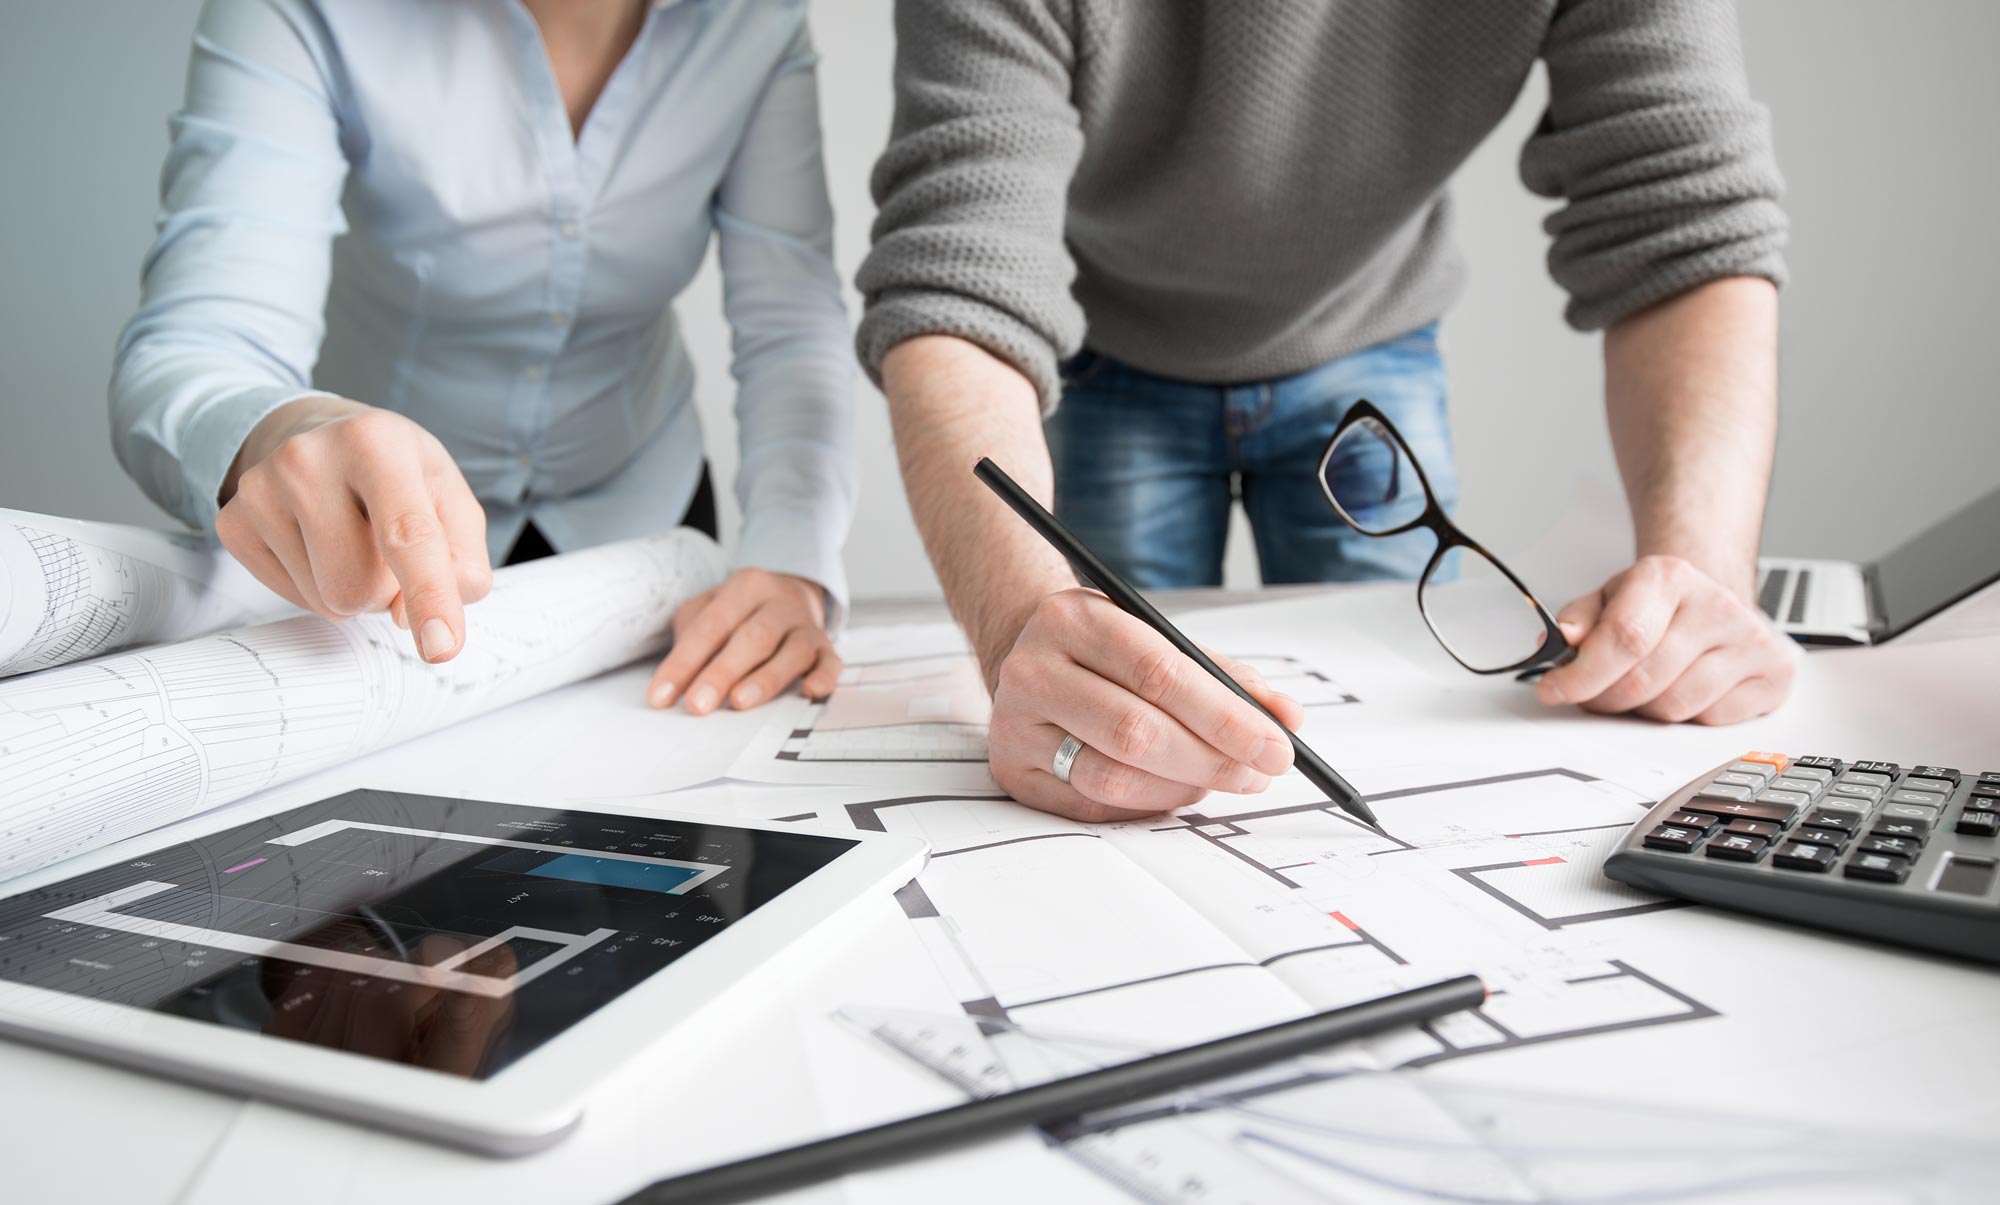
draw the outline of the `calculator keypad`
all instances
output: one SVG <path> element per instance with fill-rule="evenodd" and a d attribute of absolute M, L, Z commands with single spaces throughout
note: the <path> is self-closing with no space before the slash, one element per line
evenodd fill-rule
<path fill-rule="evenodd" d="M 1921 843 L 1907 838 L 1871 835 L 1863 840 L 1857 847 L 1857 852 L 1889 854 L 1904 857 L 1913 858 L 1922 851 Z"/>
<path fill-rule="evenodd" d="M 1804 819 L 1805 824 L 1817 827 L 1836 829 L 1848 832 L 1854 831 L 1860 827 L 1866 816 L 1865 812 L 1860 810 L 1828 806 L 1820 808 L 1807 815 Z"/>
<path fill-rule="evenodd" d="M 1911 863 L 1910 859 L 1887 854 L 1871 853 L 1861 853 L 1850 859 L 1843 870 L 1847 877 L 1881 882 L 1900 883 L 1907 877 Z"/>
<path fill-rule="evenodd" d="M 1748 836 L 1767 841 L 1775 839 L 1781 830 L 1779 825 L 1771 821 L 1744 819 L 1731 819 L 1723 828 L 1726 833 Z"/>
<path fill-rule="evenodd" d="M 1956 825 L 1956 831 L 1962 834 L 1992 838 L 2000 834 L 2000 815 L 1992 812 L 1969 812 L 1962 815 Z"/>
<path fill-rule="evenodd" d="M 1926 822 L 1917 820 L 1888 818 L 1884 817 L 1875 821 L 1871 831 L 1875 835 L 1905 837 L 1921 842 L 1928 834 L 1929 826 Z"/>
<path fill-rule="evenodd" d="M 1837 851 L 1825 845 L 1810 844 L 1795 840 L 1779 846 L 1772 856 L 1773 864 L 1781 867 L 1822 873 L 1831 869 L 1838 856 Z"/>
<path fill-rule="evenodd" d="M 1932 838 L 1943 831 L 1975 839 L 2000 838 L 2000 771 L 1980 772 L 1962 803 L 1952 801 L 1967 777 L 1954 768 L 1923 764 L 1904 771 L 1895 762 L 1875 761 L 1846 762 L 1819 755 L 1791 759 L 1779 754 L 1750 753 L 1697 783 L 1693 796 L 1648 830 L 1641 844 L 1649 849 L 1744 863 L 1764 862 L 1779 870 L 1821 875 L 1838 867 L 1847 879 L 1902 884 Z"/>
<path fill-rule="evenodd" d="M 1760 859 L 1769 845 L 1768 840 L 1739 833 L 1730 833 L 1726 831 L 1710 840 L 1706 849 L 1707 857 L 1746 862 L 1754 862 Z"/>
<path fill-rule="evenodd" d="M 1683 805 L 1683 810 L 1713 814 L 1725 822 L 1737 818 L 1765 820 L 1781 823 L 1788 822 L 1798 810 L 1794 805 L 1777 803 L 1756 803 L 1698 797 Z"/>
<path fill-rule="evenodd" d="M 1937 806 L 1903 801 L 1884 803 L 1877 814 L 1886 819 L 1897 819 L 1918 821 L 1928 824 L 1935 822 L 1941 809 Z"/>

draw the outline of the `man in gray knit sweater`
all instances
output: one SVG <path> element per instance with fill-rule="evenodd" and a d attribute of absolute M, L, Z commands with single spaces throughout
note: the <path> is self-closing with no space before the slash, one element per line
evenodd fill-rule
<path fill-rule="evenodd" d="M 1551 99 L 1520 163 L 1528 187 L 1565 203 L 1548 219 L 1550 272 L 1570 294 L 1569 322 L 1604 334 L 1607 417 L 1634 517 L 1639 561 L 1557 616 L 1579 654 L 1537 686 L 1543 703 L 1721 724 L 1765 713 L 1789 692 L 1793 659 L 1749 598 L 1775 430 L 1776 288 L 1785 229 L 1764 111 L 1748 99 L 1730 0 L 899 0 L 895 129 L 875 172 L 876 243 L 858 278 L 868 304 L 857 342 L 863 363 L 887 391 L 907 490 L 930 554 L 995 692 L 990 757 L 997 781 L 1025 803 L 1092 820 L 1186 805 L 1211 789 L 1258 791 L 1291 763 L 1281 732 L 1100 596 L 1079 589 L 1064 563 L 974 480 L 969 466 L 989 454 L 1141 585 L 1196 584 L 1217 574 L 1234 480 L 1252 520 L 1267 581 L 1413 574 L 1430 553 L 1426 536 L 1360 540 L 1327 507 L 1315 479 L 1316 456 L 1343 413 L 1362 396 L 1388 411 L 1446 495 L 1452 478 L 1434 325 L 1458 292 L 1462 271 L 1450 239 L 1449 177 L 1508 110 L 1537 59 L 1546 64 Z M 1287 724 L 1300 712 L 1243 669 L 1244 682 Z M 1064 780 L 1051 762 L 1065 735 L 1085 746 Z"/>

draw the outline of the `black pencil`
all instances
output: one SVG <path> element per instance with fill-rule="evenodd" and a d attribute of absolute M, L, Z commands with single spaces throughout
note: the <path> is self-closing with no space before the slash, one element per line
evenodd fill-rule
<path fill-rule="evenodd" d="M 1115 605 L 1149 625 L 1215 679 L 1278 724 L 1277 718 L 1102 561 L 1070 531 L 992 461 L 983 457 L 973 472 L 1062 555 L 1086 582 L 1103 592 Z M 1379 822 L 1354 788 L 1290 730 L 1279 724 L 1293 746 L 1296 768 L 1342 810 L 1379 830 Z"/>
<path fill-rule="evenodd" d="M 661 1180 L 627 1197 L 619 1205 L 716 1205 L 791 1189 L 840 1175 L 967 1143 L 1027 1125 L 1050 1125 L 1201 1082 L 1219 1079 L 1329 1046 L 1480 1006 L 1487 993 L 1476 976 L 1461 977 L 1250 1031 L 731 1163 Z"/>

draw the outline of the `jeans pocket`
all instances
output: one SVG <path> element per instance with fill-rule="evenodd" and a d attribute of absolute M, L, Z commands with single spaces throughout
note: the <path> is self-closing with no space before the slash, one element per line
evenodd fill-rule
<path fill-rule="evenodd" d="M 1106 357 L 1085 347 L 1068 360 L 1059 364 L 1059 375 L 1065 387 L 1084 386 L 1089 385 L 1103 375 L 1111 361 Z"/>

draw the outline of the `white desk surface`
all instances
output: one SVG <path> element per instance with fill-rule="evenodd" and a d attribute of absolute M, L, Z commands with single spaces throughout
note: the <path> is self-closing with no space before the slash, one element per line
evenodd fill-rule
<path fill-rule="evenodd" d="M 872 1049 L 828 1020 L 835 1007 L 860 1000 L 942 1012 L 954 1006 L 889 898 L 786 971 L 785 989 L 707 1015 L 687 1041 L 640 1056 L 600 1094 L 575 1136 L 526 1160 L 489 1160 L 3 1042 L 0 1049 L 0 1198 L 10 1202 L 220 1202 L 278 1198 L 295 1205 L 317 1202 L 609 1202 L 664 1174 L 955 1101 L 951 1091 Z M 718 772 L 705 764 L 669 767 L 669 757 L 598 756 L 660 719 L 634 707 L 648 669 L 639 666 L 547 696 L 286 789 L 299 802 L 339 789 L 354 775 L 418 790 L 506 783 L 514 796 L 560 782 L 563 794 L 631 795 L 701 782 Z M 1814 654 L 1793 705 L 1778 717 L 1718 738 L 1728 748 L 1823 746 L 1830 752 L 1892 758 L 1936 716 L 1990 715 L 2000 677 L 2000 588 L 1994 588 L 1885 649 Z M 2000 997 L 2000 975 L 1944 960 L 1908 955 L 1909 972 L 1955 984 L 1949 1016 L 1857 1016 L 1846 1001 L 1825 1002 L 1848 1038 L 1946 1022 L 1964 1029 L 1963 1060 L 1928 1059 L 1898 1068 L 1896 1099 L 1920 1098 L 1931 1080 L 1984 1103 L 1950 1118 L 1883 1116 L 1900 1128 L 1940 1122 L 1987 1143 L 2000 1123 L 2000 1054 L 1991 1026 Z M 1023 1134 L 956 1155 L 787 1196 L 789 1202 L 983 1200 L 1124 1200 L 1067 1161 L 1029 1157 L 1037 1144 Z M 860 604 L 855 623 L 936 621 L 944 612 L 934 601 Z M 1201 591 L 1168 598 L 1172 611 L 1314 592 L 1296 588 L 1246 596 Z M 1811 975 L 1793 931 L 1767 925 L 1774 972 L 1787 965 Z M 1981 764 L 2000 763 L 2000 745 L 1961 735 L 1944 750 Z M 755 713 L 702 720 L 718 738 L 747 735 L 758 723 Z M 1396 641 L 1429 639 L 1406 618 L 1390 620 Z M 1410 609 L 1403 585 L 1383 615 Z M 1605 720 L 1560 719 L 1584 732 Z M 560 762 L 546 757 L 550 743 L 565 748 Z M 1772 1018 L 1775 1033 L 1802 1018 Z M 1842 1119 L 1865 1130 L 1872 1117 Z"/>

